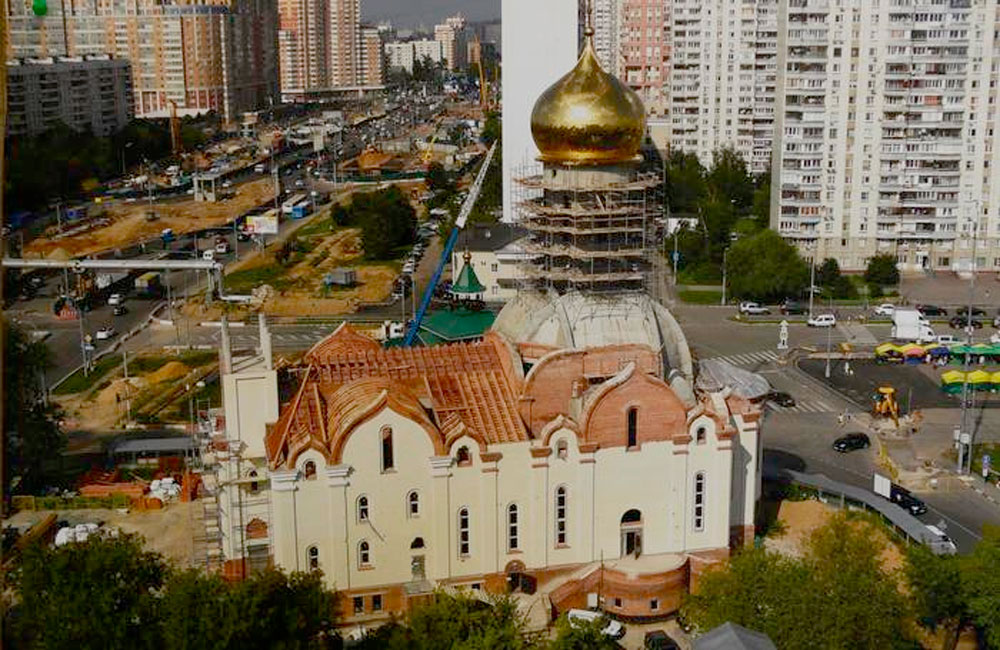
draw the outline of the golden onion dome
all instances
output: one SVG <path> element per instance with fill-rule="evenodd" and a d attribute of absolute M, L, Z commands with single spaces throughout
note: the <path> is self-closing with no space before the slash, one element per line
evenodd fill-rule
<path fill-rule="evenodd" d="M 602 68 L 593 47 L 592 31 L 588 29 L 584 48 L 575 67 L 541 94 L 534 106 L 531 118 L 531 131 L 542 161 L 574 165 L 595 165 L 619 163 L 635 159 L 643 139 L 645 128 L 645 110 L 638 95 Z"/>

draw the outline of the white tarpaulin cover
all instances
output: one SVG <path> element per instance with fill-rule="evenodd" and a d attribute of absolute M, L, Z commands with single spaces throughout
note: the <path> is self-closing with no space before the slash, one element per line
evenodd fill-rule
<path fill-rule="evenodd" d="M 699 373 L 695 383 L 699 389 L 710 392 L 720 391 L 727 386 L 732 388 L 734 394 L 749 400 L 761 399 L 770 391 L 770 386 L 767 380 L 759 375 L 737 367 L 725 361 L 718 359 L 708 359 L 699 361 Z"/>

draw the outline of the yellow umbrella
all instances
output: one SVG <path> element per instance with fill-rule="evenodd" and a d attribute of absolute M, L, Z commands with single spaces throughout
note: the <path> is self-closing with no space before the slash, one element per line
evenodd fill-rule
<path fill-rule="evenodd" d="M 950 384 L 951 383 L 963 382 L 965 379 L 965 373 L 961 371 L 957 370 L 950 370 L 942 374 L 941 379 L 942 383 Z"/>
<path fill-rule="evenodd" d="M 896 345 L 890 342 L 887 342 L 880 345 L 875 348 L 875 353 L 879 355 L 883 355 L 891 351 L 899 352 L 900 348 Z"/>
<path fill-rule="evenodd" d="M 967 378 L 969 383 L 974 384 L 981 384 L 990 382 L 992 378 L 991 374 L 981 369 L 977 369 L 969 373 Z"/>
<path fill-rule="evenodd" d="M 1000 385 L 1000 371 L 997 371 L 992 373 L 991 378 L 991 382 L 995 385 Z"/>

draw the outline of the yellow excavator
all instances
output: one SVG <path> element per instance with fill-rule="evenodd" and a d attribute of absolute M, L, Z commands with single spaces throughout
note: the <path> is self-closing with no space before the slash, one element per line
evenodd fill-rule
<path fill-rule="evenodd" d="M 897 427 L 899 423 L 899 405 L 896 396 L 896 389 L 888 385 L 884 385 L 879 387 L 873 397 L 873 401 L 872 412 L 875 417 L 891 418 Z"/>

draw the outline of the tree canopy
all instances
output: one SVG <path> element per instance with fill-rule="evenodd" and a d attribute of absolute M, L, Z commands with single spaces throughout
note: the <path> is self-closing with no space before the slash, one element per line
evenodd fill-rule
<path fill-rule="evenodd" d="M 27 547 L 10 583 L 19 598 L 4 617 L 4 640 L 12 647 L 76 650 L 80 648 L 146 648 L 158 650 L 259 647 L 292 649 L 325 648 L 335 639 L 333 594 L 323 587 L 321 572 L 287 574 L 271 569 L 256 573 L 243 582 L 229 583 L 217 575 L 193 570 L 177 571 L 159 554 L 143 550 L 141 538 L 129 534 L 113 538 L 93 536 L 85 542 L 49 548 L 38 543 Z"/>
<path fill-rule="evenodd" d="M 900 276 L 896 258 L 893 254 L 887 253 L 874 256 L 868 261 L 864 277 L 867 283 L 883 286 L 894 285 L 898 284 Z"/>
<path fill-rule="evenodd" d="M 355 194 L 349 207 L 345 208 L 337 206 L 332 213 L 333 221 L 340 225 L 354 225 L 361 228 L 361 235 L 366 259 L 385 260 L 397 257 L 400 248 L 413 243 L 416 237 L 416 212 L 406 195 L 396 186 L 370 193 Z"/>
<path fill-rule="evenodd" d="M 756 234 L 739 240 L 732 245 L 727 255 L 728 282 L 731 294 L 736 297 L 760 300 L 779 300 L 786 297 L 797 296 L 808 285 L 809 269 L 794 247 L 772 230 L 762 230 Z"/>
<path fill-rule="evenodd" d="M 5 494 L 10 494 L 12 487 L 18 492 L 32 493 L 46 484 L 45 465 L 61 453 L 66 443 L 65 436 L 58 423 L 60 411 L 46 400 L 43 381 L 44 373 L 50 364 L 50 351 L 44 343 L 31 340 L 22 328 L 5 319 L 3 323 L 4 347 L 3 367 L 4 385 L 3 396 L 4 424 L 6 431 L 3 464 L 3 485 Z"/>
<path fill-rule="evenodd" d="M 906 638 L 907 607 L 897 576 L 882 567 L 881 556 L 884 546 L 880 533 L 867 521 L 852 519 L 841 513 L 813 533 L 807 542 L 803 558 L 792 558 L 762 549 L 748 549 L 734 556 L 724 569 L 711 571 L 702 577 L 699 593 L 688 598 L 682 608 L 685 617 L 703 631 L 728 621 L 766 633 L 779 648 L 815 648 L 821 650 L 897 648 Z"/>

